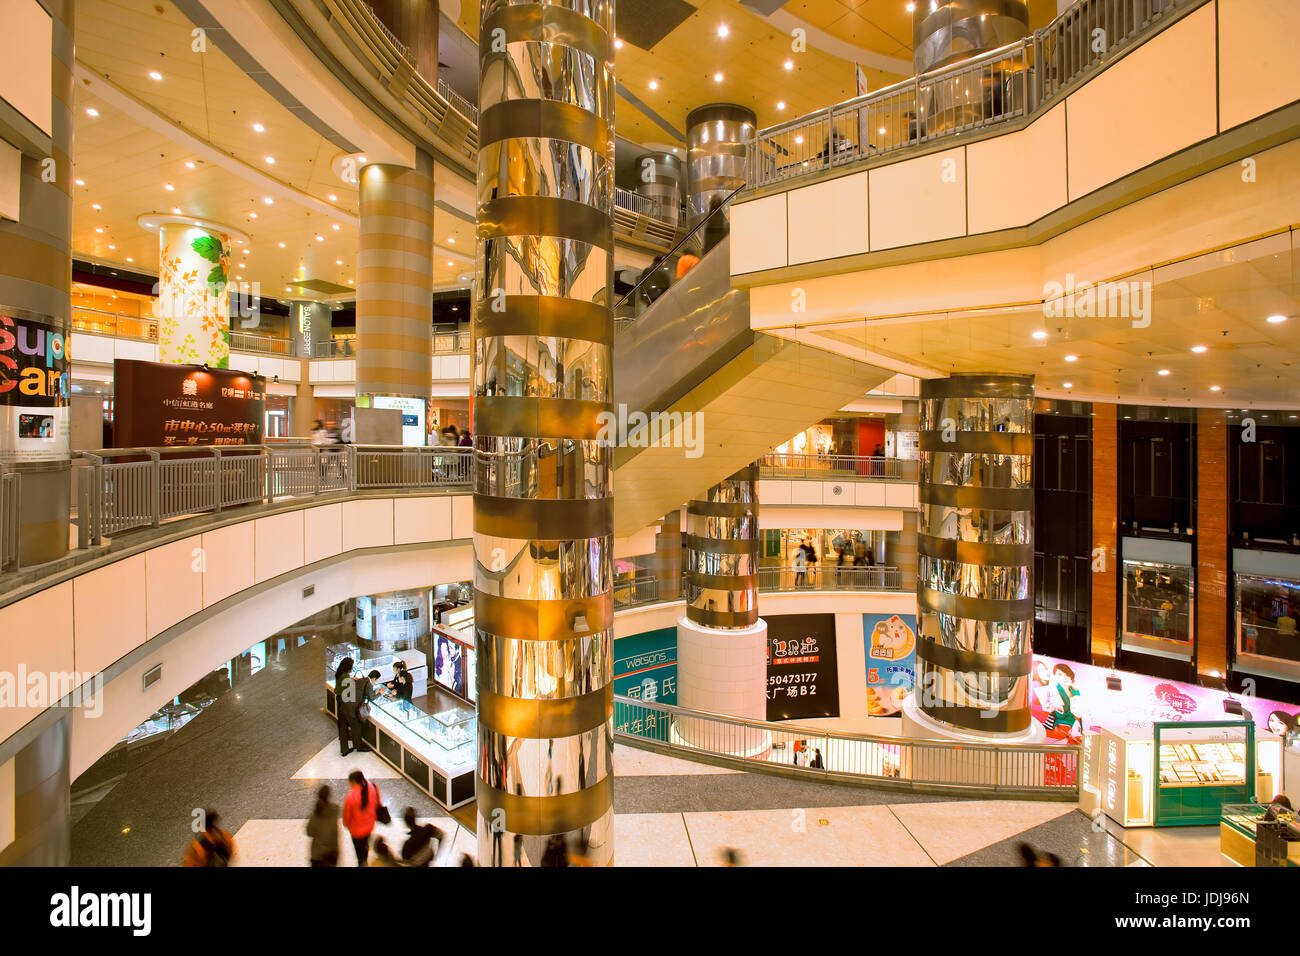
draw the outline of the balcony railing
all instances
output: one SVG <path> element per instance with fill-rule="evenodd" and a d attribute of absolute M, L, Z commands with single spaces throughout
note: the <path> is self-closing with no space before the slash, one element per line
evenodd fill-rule
<path fill-rule="evenodd" d="M 774 452 L 766 455 L 759 461 L 762 477 L 782 478 L 890 480 L 916 481 L 919 475 L 919 462 L 888 457 L 796 454 Z"/>
<path fill-rule="evenodd" d="M 436 355 L 459 354 L 469 353 L 471 349 L 471 333 L 468 329 L 455 332 L 445 333 L 434 333 L 432 339 L 432 353 Z"/>
<path fill-rule="evenodd" d="M 78 520 L 80 548 L 100 544 L 103 538 L 140 528 L 155 527 L 167 521 L 262 502 L 340 492 L 383 488 L 401 491 L 451 489 L 469 490 L 473 449 L 431 447 L 279 445 L 110 449 L 78 453 L 89 465 L 80 471 Z"/>
<path fill-rule="evenodd" d="M 250 352 L 273 355 L 288 356 L 292 354 L 292 341 L 287 337 L 275 336 L 236 330 L 229 331 L 229 346 L 232 351 Z"/>
<path fill-rule="evenodd" d="M 91 308 L 74 307 L 72 311 L 72 331 L 144 341 L 157 341 L 158 333 L 158 324 L 156 319 L 151 316 L 134 316 Z"/>
<path fill-rule="evenodd" d="M 1209 0 L 1080 0 L 1035 34 L 993 51 L 927 73 L 761 131 L 749 143 L 749 185 L 755 188 L 816 175 L 831 169 L 860 164 L 989 127 L 1025 118 L 1055 103 L 1061 93 L 1075 87 L 1116 54 L 1168 20 L 1174 9 L 1190 9 Z"/>
<path fill-rule="evenodd" d="M 471 348 L 471 334 L 468 329 L 449 333 L 434 333 L 431 340 L 431 354 L 438 355 L 467 354 Z M 354 358 L 357 353 L 357 336 L 338 336 L 327 341 L 316 343 L 312 354 L 312 358 Z"/>
<path fill-rule="evenodd" d="M 1080 747 L 1063 746 L 1024 746 L 921 740 L 881 735 L 839 733 L 787 723 L 749 720 L 616 695 L 614 699 L 615 740 L 689 759 L 705 757 L 708 761 L 749 771 L 785 775 L 807 780 L 829 781 L 926 792 L 1075 801 L 1080 797 Z M 813 754 L 820 754 L 820 767 L 810 766 Z"/>
<path fill-rule="evenodd" d="M 817 565 L 801 569 L 792 565 L 763 567 L 758 570 L 758 590 L 763 593 L 772 593 L 807 590 L 820 591 L 903 591 L 902 573 L 898 567 L 881 565 L 837 567 L 833 565 Z M 652 574 L 627 574 L 616 579 L 613 590 L 615 607 L 623 609 L 683 599 L 687 592 L 687 575 L 683 573 L 676 593 L 670 594 L 659 577 Z"/>

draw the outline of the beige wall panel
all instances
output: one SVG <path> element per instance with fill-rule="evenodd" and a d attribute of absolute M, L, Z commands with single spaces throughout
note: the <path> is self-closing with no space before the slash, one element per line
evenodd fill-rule
<path fill-rule="evenodd" d="M 1061 103 L 1023 130 L 972 144 L 966 148 L 968 221 L 970 234 L 1028 225 L 1067 202 L 1065 122 L 1065 105 Z"/>
<path fill-rule="evenodd" d="M 966 234 L 966 173 L 964 148 L 957 148 L 870 170 L 869 211 L 871 247 L 873 251 L 962 236 Z"/>
<path fill-rule="evenodd" d="M 788 244 L 790 264 L 812 262 L 868 252 L 868 175 L 866 171 L 790 191 L 788 195 Z"/>

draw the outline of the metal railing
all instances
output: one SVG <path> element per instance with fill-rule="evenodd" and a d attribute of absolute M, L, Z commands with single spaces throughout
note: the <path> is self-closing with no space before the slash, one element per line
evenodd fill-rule
<path fill-rule="evenodd" d="M 465 354 L 471 352 L 471 331 L 467 329 L 449 333 L 435 332 L 432 337 L 432 353 L 436 355 L 451 354 Z"/>
<path fill-rule="evenodd" d="M 649 218 L 668 221 L 673 218 L 664 207 L 662 203 L 623 187 L 616 187 L 614 195 L 614 205 L 616 209 L 620 209 Z M 679 215 L 677 221 L 681 221 L 680 217 L 681 207 L 676 210 Z"/>
<path fill-rule="evenodd" d="M 400 490 L 470 488 L 472 449 L 432 447 L 279 445 L 110 449 L 78 453 L 90 464 L 80 472 L 78 516 L 79 548 L 100 544 L 103 538 L 140 528 L 156 527 L 166 521 L 261 502 L 339 492 L 382 488 Z"/>
<path fill-rule="evenodd" d="M 1174 8 L 1192 8 L 1208 0 L 1080 0 L 1035 34 L 1000 48 L 900 82 L 758 132 L 748 145 L 750 186 L 759 187 L 814 175 L 830 169 L 863 163 L 954 136 L 1027 117 L 1052 104 L 1062 92 L 1077 85 L 1110 58 L 1159 25 Z"/>
<path fill-rule="evenodd" d="M 431 355 L 466 354 L 471 351 L 471 333 L 468 329 L 449 333 L 433 333 L 431 340 Z M 315 343 L 311 358 L 355 358 L 358 351 L 358 337 L 354 336 L 337 336 L 327 341 Z"/>
<path fill-rule="evenodd" d="M 815 565 L 799 569 L 792 565 L 761 567 L 758 571 L 758 589 L 762 594 L 795 591 L 903 591 L 902 571 L 896 566 L 878 565 L 836 566 L 828 563 Z M 661 578 L 652 574 L 626 575 L 615 580 L 613 590 L 614 605 L 619 610 L 676 600 L 684 600 L 687 593 L 687 575 L 683 573 L 676 594 L 669 595 L 663 588 Z"/>
<path fill-rule="evenodd" d="M 73 332 L 81 332 L 146 341 L 156 341 L 158 337 L 158 320 L 151 316 L 134 316 L 91 308 L 73 306 L 71 326 Z"/>
<path fill-rule="evenodd" d="M 622 742 L 691 759 L 701 759 L 749 771 L 775 773 L 806 779 L 863 784 L 923 792 L 998 795 L 1070 801 L 1079 799 L 1080 748 L 1067 746 L 1027 746 L 920 740 L 882 735 L 840 733 L 784 723 L 748 720 L 614 695 L 615 738 Z M 782 693 L 778 687 L 768 693 Z"/>
<path fill-rule="evenodd" d="M 759 464 L 764 477 L 842 478 L 916 481 L 919 475 L 919 461 L 873 456 L 817 455 L 772 452 L 760 459 Z"/>
<path fill-rule="evenodd" d="M 231 350 L 285 356 L 292 355 L 292 342 L 288 337 L 276 336 L 233 330 L 229 331 L 229 346 Z"/>
<path fill-rule="evenodd" d="M 16 472 L 0 473 L 0 573 L 17 570 L 19 562 L 19 549 L 21 474 Z"/>

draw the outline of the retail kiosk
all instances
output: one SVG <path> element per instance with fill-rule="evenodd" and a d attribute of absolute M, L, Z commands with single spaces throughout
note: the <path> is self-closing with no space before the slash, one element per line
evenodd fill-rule
<path fill-rule="evenodd" d="M 477 736 L 476 716 L 473 708 L 457 706 L 431 713 L 406 700 L 380 698 L 371 702 L 369 720 L 362 723 L 365 740 L 378 756 L 445 808 L 452 809 L 471 802 L 475 796 L 475 752 Z M 351 656 L 357 661 L 354 671 L 380 670 L 380 682 L 391 679 L 393 665 L 397 658 L 418 655 L 420 668 L 424 668 L 423 654 L 412 651 L 361 658 L 356 645 L 342 644 L 329 647 L 326 652 L 326 711 L 336 719 L 338 713 L 334 690 L 335 668 L 344 657 Z"/>
<path fill-rule="evenodd" d="M 1125 827 L 1218 824 L 1225 804 L 1241 804 L 1272 799 L 1281 780 L 1282 740 L 1269 734 L 1257 737 L 1254 722 L 1240 719 L 1220 721 L 1158 722 L 1146 727 L 1102 727 L 1087 749 L 1088 777 L 1097 781 L 1101 808 L 1111 818 Z"/>

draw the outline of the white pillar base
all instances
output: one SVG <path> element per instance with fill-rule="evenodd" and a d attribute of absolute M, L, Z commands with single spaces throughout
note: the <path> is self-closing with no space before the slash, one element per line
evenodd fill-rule
<path fill-rule="evenodd" d="M 936 721 L 922 711 L 916 699 L 916 694 L 912 693 L 905 698 L 902 709 L 902 728 L 904 737 L 912 739 L 949 740 L 975 744 L 1035 745 L 1044 743 L 1046 739 L 1046 730 L 1039 722 L 1031 718 L 1029 726 L 1025 730 L 1008 733 L 990 731 L 984 732 L 949 727 Z"/>
<path fill-rule="evenodd" d="M 685 708 L 758 721 L 766 721 L 767 684 L 767 623 L 761 619 L 750 627 L 738 629 L 717 629 L 699 625 L 682 616 L 677 623 L 678 679 L 678 705 Z M 726 734 L 716 725 L 702 721 L 678 720 L 673 733 L 689 745 L 708 750 L 753 756 L 765 751 L 771 742 L 762 731 L 731 728 Z"/>

